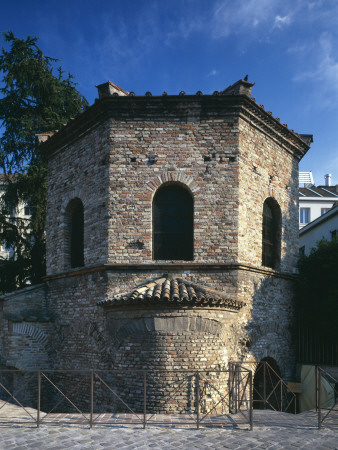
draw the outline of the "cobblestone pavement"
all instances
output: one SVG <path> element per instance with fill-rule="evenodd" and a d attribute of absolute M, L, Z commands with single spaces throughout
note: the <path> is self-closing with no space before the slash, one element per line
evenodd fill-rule
<path fill-rule="evenodd" d="M 139 425 L 99 425 L 91 429 L 87 426 L 64 424 L 44 424 L 38 429 L 32 424 L 22 424 L 14 423 L 0 426 L 0 449 L 46 449 L 51 450 L 74 449 L 209 449 L 229 448 L 234 449 L 294 449 L 298 448 L 311 449 L 338 449 L 338 431 L 337 416 L 334 420 L 335 428 L 330 423 L 320 430 L 317 429 L 317 415 L 313 412 L 294 415 L 270 411 L 254 411 L 254 426 L 253 430 L 237 428 L 235 424 L 230 428 L 195 428 L 174 426 L 169 424 L 165 426 L 149 426 L 145 430 Z M 18 418 L 18 407 L 11 405 L 1 409 L 1 421 L 6 419 Z M 29 410 L 32 414 L 36 410 Z"/>

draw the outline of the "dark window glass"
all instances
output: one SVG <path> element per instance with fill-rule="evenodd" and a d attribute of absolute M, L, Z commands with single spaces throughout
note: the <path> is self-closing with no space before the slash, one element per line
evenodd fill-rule
<path fill-rule="evenodd" d="M 24 208 L 24 214 L 27 216 L 31 216 L 33 213 L 33 211 L 30 205 L 28 204 L 26 204 Z"/>
<path fill-rule="evenodd" d="M 84 266 L 84 212 L 82 202 L 79 200 L 74 201 L 70 210 L 70 244 L 71 268 Z"/>
<path fill-rule="evenodd" d="M 300 223 L 303 224 L 308 224 L 310 221 L 310 208 L 300 208 Z"/>
<path fill-rule="evenodd" d="M 277 211 L 278 205 L 269 204 L 269 201 L 265 201 L 263 208 L 263 218 L 262 241 L 262 265 L 268 267 L 272 268 L 276 268 L 279 261 L 279 243 L 280 239 L 279 234 L 279 215 Z"/>
<path fill-rule="evenodd" d="M 189 192 L 183 188 L 177 185 L 168 185 L 160 188 L 156 193 L 153 200 L 153 259 L 174 260 L 193 260 L 193 199 Z"/>

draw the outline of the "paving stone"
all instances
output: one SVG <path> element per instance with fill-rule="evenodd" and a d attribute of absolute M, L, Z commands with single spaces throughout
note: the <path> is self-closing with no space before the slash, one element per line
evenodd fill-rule
<path fill-rule="evenodd" d="M 115 427 L 98 427 L 91 429 L 82 426 L 66 425 L 45 425 L 39 429 L 11 424 L 0 428 L 0 449 L 34 449 L 63 450 L 69 448 L 73 450 L 95 450 L 100 448 L 146 449 L 209 449 L 223 449 L 228 448 L 233 450 L 260 449 L 290 449 L 295 448 L 329 450 L 336 450 L 338 446 L 338 416 L 334 416 L 336 427 L 316 429 L 316 414 L 312 411 L 297 415 L 291 415 L 269 411 L 254 411 L 254 427 L 252 431 L 229 428 L 210 428 L 197 430 L 193 428 L 161 427 L 150 426 L 145 429 L 131 426 Z M 8 416 L 13 412 L 13 406 L 7 406 Z"/>

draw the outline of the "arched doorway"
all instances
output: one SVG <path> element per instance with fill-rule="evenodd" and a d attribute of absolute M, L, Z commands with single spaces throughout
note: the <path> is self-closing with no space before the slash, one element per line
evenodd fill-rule
<path fill-rule="evenodd" d="M 281 410 L 281 400 L 278 395 L 279 391 L 277 388 L 281 378 L 281 374 L 280 369 L 276 361 L 270 357 L 266 357 L 261 360 L 255 371 L 253 383 L 253 409 L 268 409 Z"/>

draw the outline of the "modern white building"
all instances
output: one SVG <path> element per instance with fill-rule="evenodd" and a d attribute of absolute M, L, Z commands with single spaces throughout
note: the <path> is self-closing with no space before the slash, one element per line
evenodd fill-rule
<path fill-rule="evenodd" d="M 325 182 L 323 185 L 315 186 L 313 180 L 312 172 L 299 172 L 299 228 L 301 229 L 308 224 L 329 211 L 332 206 L 338 202 L 338 185 L 331 186 L 331 174 L 325 175 Z"/>
<path fill-rule="evenodd" d="M 18 217 L 20 218 L 29 220 L 31 216 L 31 210 L 29 206 L 29 205 L 23 203 L 19 205 L 19 206 L 16 210 L 10 211 L 10 214 L 12 218 Z M 3 258 L 8 258 L 12 255 L 12 251 L 10 247 L 5 244 L 7 243 L 1 243 L 0 241 L 0 259 Z M 5 190 L 5 175 L 0 173 L 0 200 Z M 0 202 L 0 207 L 4 207 L 1 204 L 1 200 Z"/>
<path fill-rule="evenodd" d="M 338 238 L 338 202 L 336 202 L 332 208 L 327 212 L 322 215 L 302 228 L 299 233 L 300 249 L 301 254 L 309 255 L 311 249 L 316 247 L 317 243 L 322 239 L 326 239 L 328 241 Z"/>

